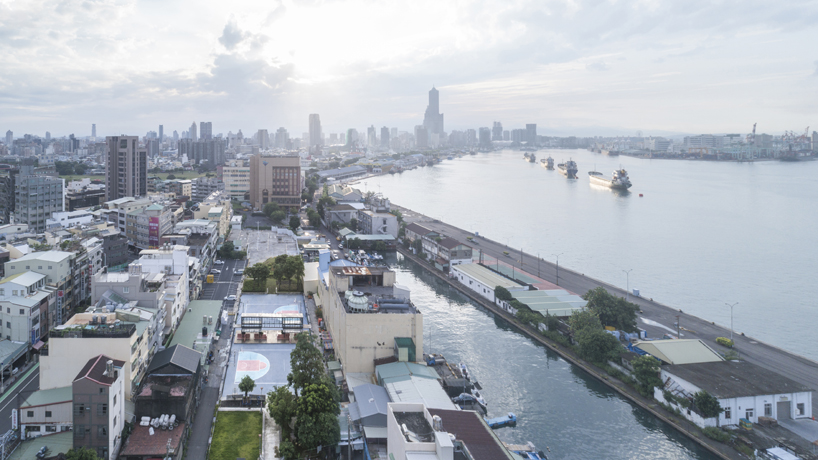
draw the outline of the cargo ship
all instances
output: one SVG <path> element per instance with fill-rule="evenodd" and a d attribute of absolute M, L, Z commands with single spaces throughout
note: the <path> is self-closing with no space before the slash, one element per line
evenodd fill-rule
<path fill-rule="evenodd" d="M 536 155 L 533 153 L 531 153 L 528 157 L 528 161 L 531 163 L 535 163 L 536 161 Z"/>
<path fill-rule="evenodd" d="M 557 165 L 559 172 L 565 176 L 570 179 L 576 179 L 578 170 L 577 165 L 572 159 L 568 161 Z"/>
<path fill-rule="evenodd" d="M 546 159 L 544 159 L 540 160 L 540 163 L 543 168 L 550 170 L 554 170 L 554 160 L 550 156 Z"/>
<path fill-rule="evenodd" d="M 610 178 L 605 177 L 601 172 L 595 171 L 590 171 L 588 172 L 590 183 L 618 190 L 628 190 L 632 185 L 625 169 L 614 170 L 612 177 Z"/>

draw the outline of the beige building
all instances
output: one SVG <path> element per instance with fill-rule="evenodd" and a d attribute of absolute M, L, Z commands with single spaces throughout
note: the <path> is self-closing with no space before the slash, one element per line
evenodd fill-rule
<path fill-rule="evenodd" d="M 230 222 L 233 216 L 233 211 L 229 194 L 220 191 L 213 193 L 198 205 L 198 210 L 194 212 L 194 219 L 205 219 L 216 223 L 220 237 L 225 237 L 230 227 Z"/>
<path fill-rule="evenodd" d="M 242 201 L 246 200 L 245 195 L 249 193 L 250 187 L 250 167 L 246 162 L 238 160 L 232 160 L 226 165 L 222 167 L 222 181 L 225 186 L 225 190 L 234 200 Z"/>
<path fill-rule="evenodd" d="M 268 156 L 256 155 L 250 158 L 250 201 L 254 209 L 261 210 L 266 203 L 273 202 L 284 208 L 296 209 L 300 208 L 302 185 L 301 177 L 300 156 Z"/>
<path fill-rule="evenodd" d="M 108 136 L 106 140 L 108 147 L 108 152 L 106 166 L 106 201 L 127 197 L 138 197 L 147 195 L 147 152 L 145 148 L 139 147 L 139 136 Z"/>
<path fill-rule="evenodd" d="M 408 289 L 395 284 L 395 272 L 383 267 L 329 267 L 328 281 L 322 280 L 317 284 L 323 304 L 324 316 L 335 345 L 337 355 L 347 373 L 374 373 L 376 359 L 394 356 L 396 348 L 396 338 L 409 338 L 414 343 L 416 356 L 423 356 L 423 318 L 421 312 L 411 303 Z"/>

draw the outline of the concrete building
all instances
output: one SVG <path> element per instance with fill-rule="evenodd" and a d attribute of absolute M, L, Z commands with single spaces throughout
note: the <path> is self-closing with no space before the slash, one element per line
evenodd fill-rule
<path fill-rule="evenodd" d="M 33 252 L 5 263 L 5 272 L 8 277 L 16 274 L 30 272 L 38 273 L 46 276 L 46 286 L 56 291 L 57 298 L 53 306 L 49 305 L 50 310 L 47 316 L 47 324 L 40 325 L 44 332 L 59 325 L 70 316 L 70 312 L 87 296 L 90 272 L 87 262 L 86 253 L 77 253 L 53 250 L 49 251 Z"/>
<path fill-rule="evenodd" d="M 439 92 L 433 87 L 429 92 L 429 101 L 424 116 L 423 126 L 426 128 L 427 133 L 439 134 L 444 132 L 444 115 L 440 113 L 439 98 Z"/>
<path fill-rule="evenodd" d="M 276 132 L 275 137 L 275 147 L 281 149 L 289 149 L 289 136 L 288 132 L 284 127 L 280 127 Z"/>
<path fill-rule="evenodd" d="M 395 238 L 398 236 L 399 226 L 396 215 L 388 213 L 381 213 L 365 209 L 357 211 L 358 229 L 358 233 L 370 235 L 390 235 Z"/>
<path fill-rule="evenodd" d="M 106 167 L 106 200 L 111 201 L 126 197 L 139 197 L 147 195 L 147 151 L 143 148 L 139 148 L 139 136 L 126 136 L 109 136 L 105 138 L 108 145 L 108 151 Z"/>
<path fill-rule="evenodd" d="M 533 145 L 537 143 L 537 124 L 526 124 L 525 135 L 525 140 L 529 145 Z"/>
<path fill-rule="evenodd" d="M 173 214 L 172 209 L 168 206 L 157 203 L 153 203 L 147 207 L 129 212 L 125 215 L 126 219 L 125 235 L 128 240 L 129 245 L 133 246 L 138 249 L 151 249 L 159 246 L 162 236 L 170 232 L 173 227 Z"/>
<path fill-rule="evenodd" d="M 500 122 L 493 122 L 493 125 L 491 133 L 491 141 L 503 141 L 503 130 L 502 123 Z"/>
<path fill-rule="evenodd" d="M 420 311 L 411 304 L 408 289 L 395 284 L 395 272 L 383 267 L 329 267 L 328 276 L 318 285 L 326 323 L 333 338 L 337 355 L 347 373 L 374 372 L 376 359 L 394 356 L 396 338 L 409 338 L 414 345 L 416 356 L 421 356 L 423 348 L 423 317 Z"/>
<path fill-rule="evenodd" d="M 323 144 L 323 141 L 321 125 L 319 114 L 309 114 L 309 148 L 312 152 L 316 146 L 320 148 Z"/>
<path fill-rule="evenodd" d="M 191 197 L 194 202 L 203 202 L 207 197 L 216 192 L 223 191 L 225 190 L 225 184 L 217 178 L 211 177 L 198 177 L 192 181 L 192 193 Z"/>
<path fill-rule="evenodd" d="M 212 122 L 200 122 L 200 130 L 199 135 L 201 140 L 209 140 L 213 139 L 212 130 Z"/>
<path fill-rule="evenodd" d="M 216 223 L 220 237 L 224 238 L 230 227 L 230 222 L 233 216 L 233 210 L 229 195 L 222 191 L 217 191 L 206 197 L 198 206 L 198 210 L 194 211 L 194 219 L 205 219 Z"/>
<path fill-rule="evenodd" d="M 166 294 L 164 298 L 164 306 L 167 316 L 165 327 L 165 333 L 167 334 L 176 329 L 190 300 L 190 279 L 191 265 L 187 246 L 169 246 L 158 249 L 140 251 L 140 257 L 137 262 L 141 267 L 142 273 L 163 274 L 166 280 L 165 284 Z"/>
<path fill-rule="evenodd" d="M 23 223 L 28 224 L 30 229 L 37 233 L 45 232 L 47 228 L 47 220 L 56 212 L 65 211 L 64 179 L 56 177 L 28 175 L 20 174 L 15 180 L 14 218 L 16 223 Z"/>
<path fill-rule="evenodd" d="M 254 209 L 261 211 L 266 203 L 274 202 L 283 208 L 293 210 L 300 208 L 302 184 L 300 157 L 296 156 L 268 156 L 256 155 L 250 158 L 250 201 Z"/>
<path fill-rule="evenodd" d="M 250 168 L 248 162 L 242 161 L 230 160 L 227 164 L 220 168 L 221 174 L 221 179 L 224 184 L 224 189 L 234 200 L 243 201 L 249 199 L 250 181 Z"/>
<path fill-rule="evenodd" d="M 221 139 L 203 140 L 198 141 L 189 139 L 181 139 L 178 144 L 178 155 L 186 155 L 191 164 L 198 165 L 208 163 L 212 166 L 216 166 L 224 163 L 225 159 L 225 148 L 224 143 Z"/>
<path fill-rule="evenodd" d="M 472 263 L 473 252 L 473 248 L 455 239 L 448 237 L 444 237 L 441 241 L 437 242 L 438 249 L 437 252 L 437 259 L 445 266 L 449 268 L 455 265 Z"/>
<path fill-rule="evenodd" d="M 66 386 L 45 390 L 39 390 L 32 393 L 21 404 L 19 410 L 20 435 L 22 439 L 27 439 L 71 430 L 73 423 L 73 386 Z"/>
<path fill-rule="evenodd" d="M 510 291 L 518 291 L 527 290 L 528 287 L 504 277 L 479 264 L 470 263 L 466 264 L 454 265 L 450 267 L 450 275 L 463 285 L 477 293 L 482 297 L 494 303 L 496 299 L 495 294 L 495 288 L 500 285 Z"/>
<path fill-rule="evenodd" d="M 46 224 L 47 229 L 50 230 L 65 228 L 65 229 L 90 223 L 97 217 L 89 211 L 85 210 L 79 210 L 77 211 L 64 211 L 52 213 L 50 218 L 47 219 Z"/>
<path fill-rule="evenodd" d="M 321 171 L 315 173 L 321 182 L 330 181 L 328 182 L 345 180 L 366 175 L 368 171 L 365 167 L 359 166 L 349 166 L 340 168 Z"/>
<path fill-rule="evenodd" d="M 698 392 L 704 390 L 718 399 L 723 411 L 717 418 L 704 419 L 694 411 L 682 408 L 682 415 L 700 426 L 714 426 L 739 425 L 739 419 L 745 419 L 757 424 L 759 417 L 773 418 L 784 424 L 791 420 L 812 419 L 812 389 L 781 375 L 751 363 L 740 361 L 714 361 L 706 362 L 662 366 L 660 370 L 663 387 L 657 387 L 654 392 L 654 398 L 665 402 L 663 391 L 668 391 L 675 396 L 690 399 Z"/>
<path fill-rule="evenodd" d="M 99 355 L 88 360 L 72 382 L 74 449 L 89 448 L 95 451 L 98 457 L 103 460 L 112 460 L 116 458 L 122 443 L 121 433 L 125 423 L 125 389 L 122 367 L 127 365 L 124 361 L 113 359 L 105 355 Z"/>
<path fill-rule="evenodd" d="M 48 329 L 49 304 L 55 304 L 56 294 L 54 289 L 46 285 L 46 275 L 30 272 L 26 272 L 13 275 L 0 280 L 0 325 L 2 325 L 2 338 L 17 342 L 27 342 L 33 344 L 42 338 Z"/>

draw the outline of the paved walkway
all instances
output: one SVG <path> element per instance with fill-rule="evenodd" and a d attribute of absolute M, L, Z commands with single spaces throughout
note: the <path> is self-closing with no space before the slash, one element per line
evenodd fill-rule
<path fill-rule="evenodd" d="M 262 412 L 264 420 L 263 443 L 263 460 L 278 460 L 278 458 L 275 454 L 275 449 L 278 447 L 280 438 L 279 429 L 274 420 L 270 416 L 268 411 L 264 410 Z"/>

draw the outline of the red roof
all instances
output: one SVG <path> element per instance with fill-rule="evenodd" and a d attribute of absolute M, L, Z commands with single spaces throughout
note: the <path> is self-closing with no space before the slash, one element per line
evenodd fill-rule
<path fill-rule="evenodd" d="M 120 456 L 147 456 L 164 457 L 167 453 L 167 441 L 171 438 L 171 446 L 177 453 L 181 443 L 181 439 L 185 429 L 185 423 L 180 423 L 177 427 L 170 431 L 166 431 L 159 429 L 154 429 L 154 434 L 150 435 L 149 427 L 139 426 L 135 426 L 127 441 L 127 444 L 120 454 Z"/>

